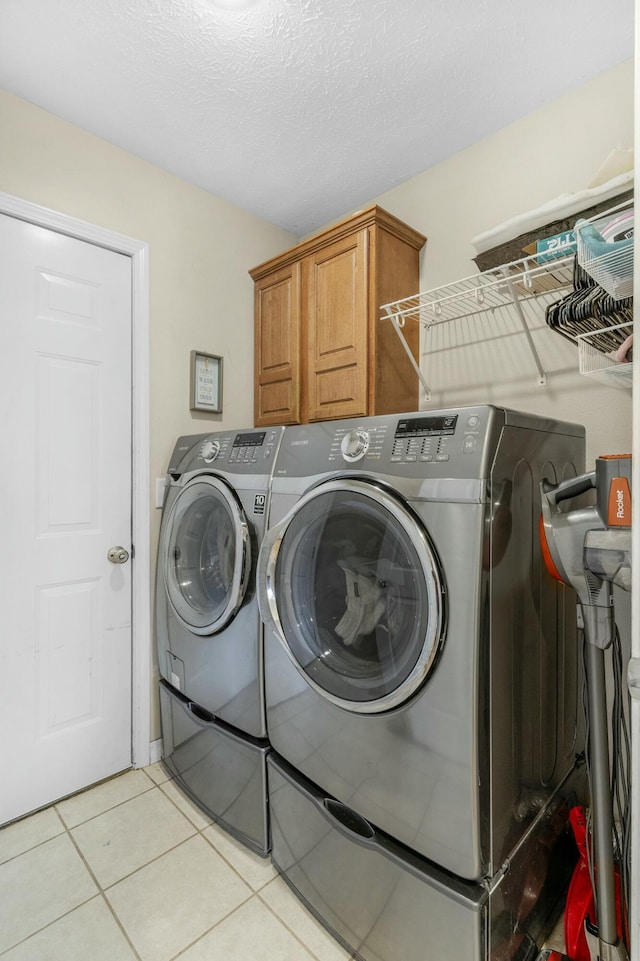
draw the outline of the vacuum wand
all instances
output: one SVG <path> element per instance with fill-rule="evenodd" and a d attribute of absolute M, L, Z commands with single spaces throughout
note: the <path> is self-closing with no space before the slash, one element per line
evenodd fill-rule
<path fill-rule="evenodd" d="M 584 632 L 586 657 L 587 701 L 589 713 L 589 757 L 591 773 L 591 795 L 599 950 L 599 961 L 627 961 L 627 952 L 618 934 L 616 910 L 613 840 L 613 813 L 611 791 L 604 652 L 612 642 L 615 628 L 613 584 L 627 590 L 631 590 L 631 459 L 629 455 L 597 458 L 596 471 L 554 486 L 545 481 L 541 484 L 542 500 L 541 537 L 543 555 L 551 575 L 576 589 L 579 603 L 578 621 Z M 561 502 L 578 496 L 593 488 L 597 493 L 596 505 L 567 512 L 560 509 Z"/>

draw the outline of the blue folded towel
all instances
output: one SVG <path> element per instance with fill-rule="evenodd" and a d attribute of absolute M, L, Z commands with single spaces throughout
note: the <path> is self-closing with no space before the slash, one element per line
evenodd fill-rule
<path fill-rule="evenodd" d="M 634 240 L 633 236 L 618 241 L 610 242 L 606 241 L 594 226 L 588 223 L 584 220 L 578 220 L 575 225 L 578 237 L 587 249 L 593 258 L 605 256 L 609 257 L 617 255 L 629 247 L 633 245 Z M 630 273 L 633 268 L 631 263 L 628 268 Z"/>

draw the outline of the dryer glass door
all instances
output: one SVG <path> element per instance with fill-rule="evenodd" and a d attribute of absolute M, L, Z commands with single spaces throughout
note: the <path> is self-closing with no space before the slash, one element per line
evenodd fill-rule
<path fill-rule="evenodd" d="M 159 556 L 163 562 L 165 588 L 175 614 L 192 633 L 211 634 L 223 628 L 235 614 L 244 598 L 251 566 L 249 527 L 243 511 L 233 492 L 218 477 L 199 475 L 189 481 L 175 499 L 163 527 Z"/>
<path fill-rule="evenodd" d="M 329 700 L 351 711 L 371 713 L 389 710 L 406 700 L 423 684 L 436 662 L 444 636 L 444 589 L 435 552 L 420 521 L 402 501 L 377 485 L 357 480 L 328 481 L 308 494 L 281 524 L 268 573 L 274 623 L 291 659 L 312 687 Z"/>

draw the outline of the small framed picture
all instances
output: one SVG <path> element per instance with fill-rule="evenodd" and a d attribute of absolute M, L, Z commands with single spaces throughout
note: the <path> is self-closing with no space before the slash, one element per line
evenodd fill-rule
<path fill-rule="evenodd" d="M 222 357 L 194 350 L 190 353 L 190 409 L 195 410 L 216 413 L 222 412 Z"/>

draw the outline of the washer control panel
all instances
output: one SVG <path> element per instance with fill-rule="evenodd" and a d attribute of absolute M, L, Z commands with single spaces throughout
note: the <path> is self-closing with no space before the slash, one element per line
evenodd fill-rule
<path fill-rule="evenodd" d="M 396 465 L 424 464 L 445 465 L 461 456 L 466 460 L 480 448 L 485 425 L 477 409 L 470 409 L 433 414 L 415 415 L 397 418 L 370 418 L 367 423 L 337 424 L 332 428 L 329 455 L 329 460 L 337 464 L 355 464 L 359 462 L 363 466 L 374 461 Z"/>
<path fill-rule="evenodd" d="M 200 454 L 205 463 L 212 463 L 217 458 L 220 453 L 221 447 L 220 442 L 216 439 L 207 439 L 201 447 Z"/>
<path fill-rule="evenodd" d="M 486 425 L 479 414 L 473 411 L 463 411 L 439 416 L 401 419 L 397 425 L 391 458 L 391 463 L 425 463 L 444 464 L 461 455 L 464 459 L 479 452 L 482 445 Z"/>
<path fill-rule="evenodd" d="M 476 478 L 483 476 L 490 460 L 492 446 L 498 441 L 500 423 L 504 422 L 504 412 L 488 405 L 465 408 L 357 418 L 353 420 L 333 421 L 287 427 L 278 454 L 274 477 L 308 477 L 328 471 L 370 471 L 392 476 L 419 479 L 428 477 L 441 478 L 451 477 Z"/>
<path fill-rule="evenodd" d="M 213 469 L 260 475 L 271 472 L 273 464 L 284 430 L 283 426 L 265 429 L 238 432 L 230 431 L 222 431 L 207 435 L 180 438 L 174 450 L 168 472 L 174 476 L 178 476 L 184 472 L 199 469 L 205 466 Z"/>
<path fill-rule="evenodd" d="M 228 464 L 255 464 L 269 462 L 273 459 L 280 433 L 280 429 L 267 430 L 238 433 L 234 437 L 228 460 Z"/>
<path fill-rule="evenodd" d="M 229 464 L 236 463 L 256 463 L 261 449 L 265 441 L 266 431 L 251 432 L 236 434 L 234 438 L 228 460 Z"/>
<path fill-rule="evenodd" d="M 328 455 L 328 461 L 336 466 L 341 467 L 362 462 L 381 461 L 385 440 L 389 432 L 389 424 L 378 422 L 357 426 L 337 422 L 331 426 Z"/>
<path fill-rule="evenodd" d="M 447 463 L 451 454 L 450 439 L 455 437 L 459 414 L 449 414 L 444 416 L 418 417 L 402 419 L 397 423 L 391 457 L 391 463 L 407 463 L 424 462 Z"/>

